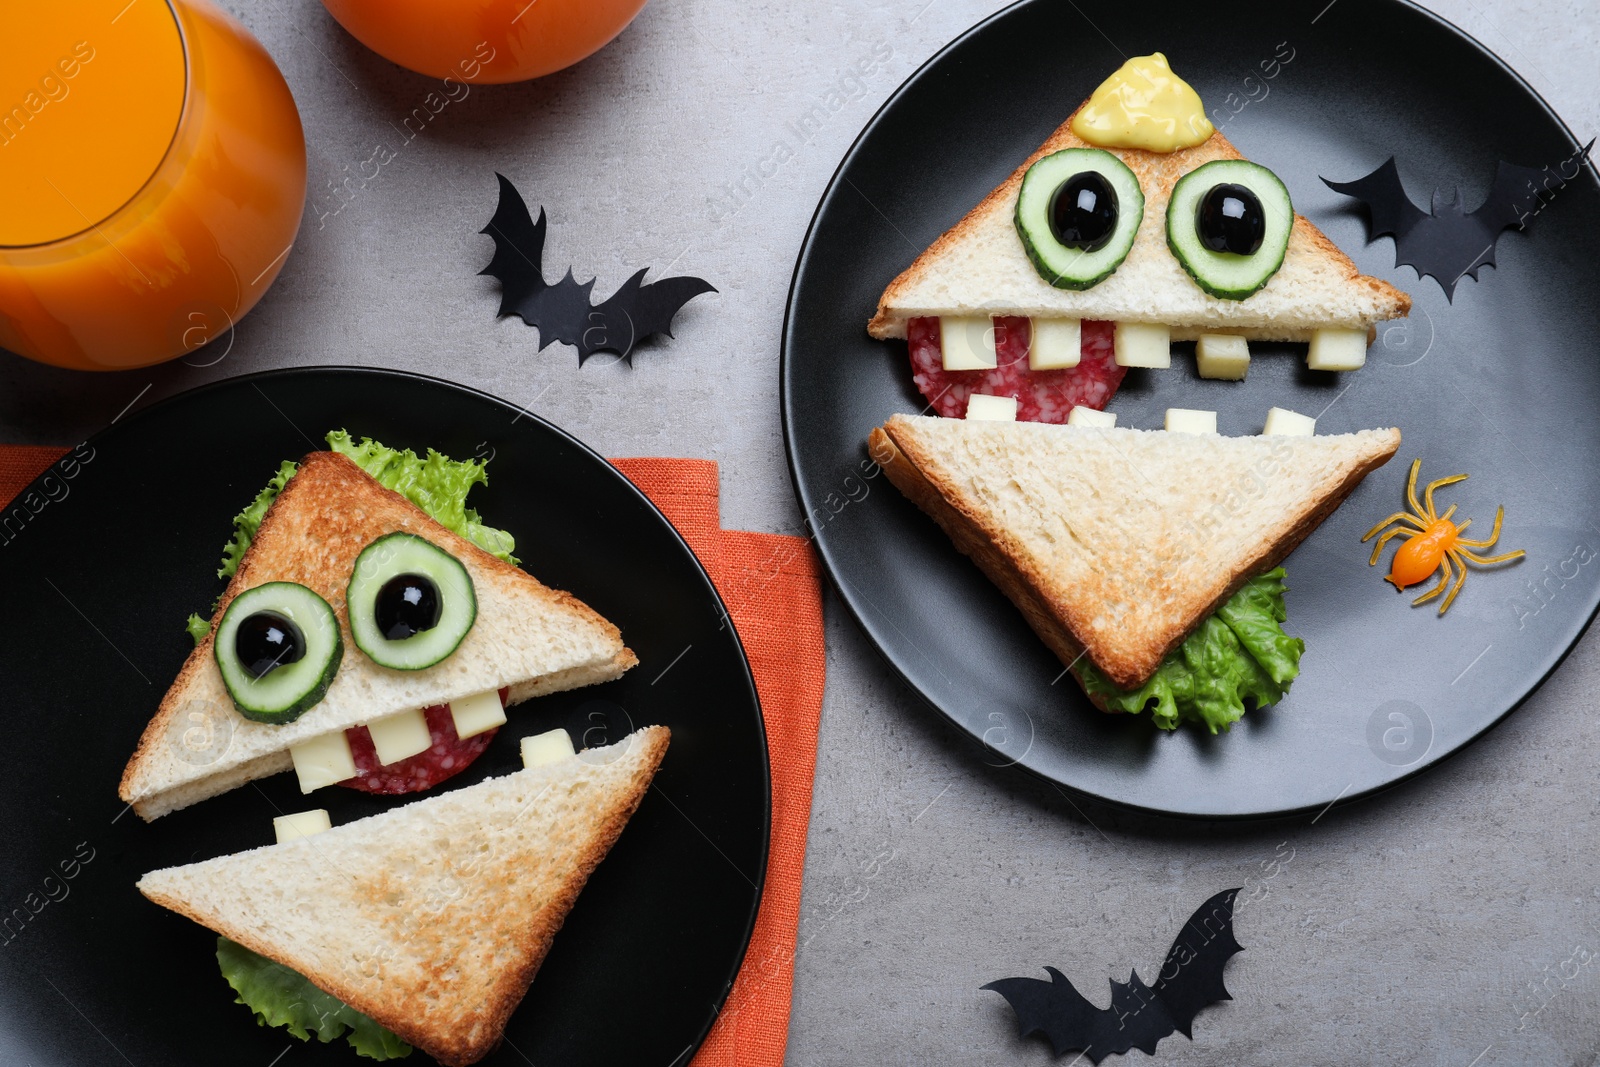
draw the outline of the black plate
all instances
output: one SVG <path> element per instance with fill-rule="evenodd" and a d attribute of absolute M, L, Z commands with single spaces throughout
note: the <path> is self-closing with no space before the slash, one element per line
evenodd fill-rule
<path fill-rule="evenodd" d="M 1600 225 L 1600 185 L 1587 165 L 1524 233 L 1504 236 L 1498 266 L 1460 284 L 1452 307 L 1435 282 L 1396 266 L 1388 239 L 1368 247 L 1362 217 L 1317 179 L 1361 177 L 1395 153 L 1415 201 L 1459 181 L 1466 206 L 1480 203 L 1499 159 L 1541 167 L 1572 157 L 1576 140 L 1526 84 L 1480 45 L 1425 11 L 1382 0 L 1229 3 L 1225 13 L 1197 4 L 1076 4 L 1037 0 L 1008 8 L 949 45 L 904 84 L 862 132 L 821 201 L 797 264 L 784 328 L 783 405 L 786 440 L 800 501 L 843 600 L 895 669 L 934 707 L 987 747 L 990 762 L 1017 763 L 1073 790 L 1139 809 L 1194 816 L 1257 816 L 1313 809 L 1387 786 L 1466 745 L 1523 700 L 1567 653 L 1600 604 L 1600 535 L 1590 518 L 1600 490 L 1600 365 L 1594 341 L 1600 290 L 1590 237 Z M 1335 376 L 1303 370 L 1303 346 L 1260 346 L 1245 384 L 1198 380 L 1188 357 L 1165 372 L 1133 371 L 1111 405 L 1123 426 L 1158 428 L 1169 405 L 1217 410 L 1223 434 L 1257 433 L 1272 405 L 1320 416 L 1319 433 L 1399 424 L 1406 439 L 1396 460 L 1375 474 L 1288 560 L 1290 628 L 1308 641 L 1302 673 L 1287 701 L 1214 739 L 1189 729 L 1161 737 L 1144 721 L 1096 714 L 1014 609 L 888 481 L 864 479 L 865 435 L 892 413 L 921 411 L 902 343 L 874 343 L 864 329 L 885 284 L 1004 178 L 1127 56 L 1160 50 L 1226 121 L 1224 131 L 1245 155 L 1277 171 L 1304 213 L 1357 260 L 1364 272 L 1392 280 L 1416 299 L 1411 320 L 1385 329 L 1362 372 Z M 1394 594 L 1357 541 L 1368 525 L 1399 508 L 1406 467 L 1419 455 L 1430 478 L 1467 470 L 1472 481 L 1443 497 L 1485 528 L 1499 502 L 1508 510 L 1502 545 L 1527 549 L 1530 558 L 1497 573 L 1477 573 L 1444 620 Z M 1295 54 L 1269 81 L 1259 66 L 1287 48 Z"/>
<path fill-rule="evenodd" d="M 769 776 L 764 729 L 750 672 L 707 575 L 664 517 L 617 471 L 562 430 L 479 392 L 418 376 L 374 370 L 319 368 L 255 375 L 196 390 L 129 417 L 91 441 L 94 457 L 67 480 L 56 474 L 34 484 L 43 506 L 25 523 L 10 508 L 0 572 L 12 608 L 0 615 L 10 756 L 0 786 L 0 919 L 0 1062 L 71 1067 L 87 1064 L 268 1064 L 292 1045 L 286 1064 L 361 1063 L 345 1043 L 301 1045 L 281 1030 L 258 1027 L 219 975 L 211 932 L 144 900 L 133 885 L 145 871 L 270 843 L 274 813 L 325 805 L 337 825 L 396 803 L 333 787 L 303 799 L 291 775 L 279 774 L 145 825 L 116 799 L 117 781 L 135 742 L 191 646 L 181 624 L 189 611 L 206 608 L 222 587 L 213 572 L 232 517 L 283 460 L 309 452 L 327 429 L 342 427 L 398 447 L 435 448 L 455 457 L 491 456 L 490 483 L 471 498 L 489 522 L 513 532 L 524 567 L 551 586 L 570 590 L 617 624 L 642 662 L 619 681 L 521 704 L 478 763 L 442 788 L 453 788 L 519 768 L 518 737 L 562 725 L 591 745 L 621 736 L 635 725 L 668 724 L 674 738 L 655 785 L 576 905 L 491 1064 L 684 1064 L 705 1035 L 740 965 L 755 917 L 768 849 Z"/>

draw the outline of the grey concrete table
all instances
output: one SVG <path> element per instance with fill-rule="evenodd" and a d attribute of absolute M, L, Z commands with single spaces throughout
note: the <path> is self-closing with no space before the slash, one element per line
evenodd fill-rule
<path fill-rule="evenodd" d="M 226 349 L 148 371 L 92 376 L 55 371 L 0 353 L 0 440 L 68 443 L 149 401 L 227 375 L 296 364 L 343 363 L 414 369 L 485 389 L 565 426 L 606 455 L 685 455 L 720 461 L 725 526 L 783 533 L 802 529 L 783 458 L 777 406 L 778 336 L 793 258 L 826 181 L 863 122 L 906 75 L 948 40 L 998 6 L 991 0 L 864 0 L 760 6 L 728 0 L 656 0 L 618 41 L 579 67 L 528 85 L 470 90 L 406 141 L 401 123 L 437 84 L 395 68 L 349 39 L 313 0 L 227 0 L 276 57 L 299 102 L 311 156 L 307 220 L 279 281 Z M 1052 961 L 1093 997 L 1135 962 L 1150 974 L 1188 910 L 1219 886 L 1245 885 L 1256 898 L 1238 916 L 1246 951 L 1228 967 L 1234 1002 L 1201 1015 L 1193 1042 L 1169 1038 L 1158 1053 L 1169 1064 L 1594 1064 L 1600 1056 L 1600 723 L 1591 694 L 1600 683 L 1600 639 L 1592 634 L 1545 687 L 1487 740 L 1409 785 L 1313 821 L 1217 828 L 1149 820 L 1080 804 L 1017 771 L 994 771 L 897 681 L 835 601 L 828 604 L 828 681 L 805 882 L 788 1061 L 798 1065 L 1051 1063 L 1043 1043 L 1017 1041 L 1010 1011 L 980 983 Z M 488 258 L 488 240 L 475 235 L 492 206 L 496 168 L 552 211 L 547 263 L 587 265 L 607 292 L 641 264 L 710 276 L 722 293 L 695 301 L 680 318 L 679 340 L 641 354 L 632 370 L 602 355 L 577 374 L 570 348 L 537 354 L 521 321 L 490 322 L 495 287 L 472 276 Z M 1432 6 L 1519 69 L 1584 140 L 1600 128 L 1600 12 L 1586 0 L 1442 0 Z M 361 166 L 382 145 L 395 157 L 367 180 Z M 834 90 L 836 109 L 811 110 Z"/>

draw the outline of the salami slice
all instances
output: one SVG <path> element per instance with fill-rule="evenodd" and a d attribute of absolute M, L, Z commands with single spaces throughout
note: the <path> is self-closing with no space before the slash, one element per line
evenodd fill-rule
<path fill-rule="evenodd" d="M 964 418 L 969 398 L 973 393 L 1017 397 L 1019 421 L 1065 423 L 1074 405 L 1103 410 L 1120 385 L 1127 371 L 1115 363 L 1113 351 L 1113 322 L 1083 321 L 1079 366 L 1061 370 L 1031 370 L 1027 361 L 1031 323 L 1027 317 L 995 317 L 997 366 L 988 370 L 950 371 L 943 369 L 938 318 L 934 317 L 912 318 L 908 324 L 908 342 L 915 383 L 934 410 L 943 417 Z"/>
<path fill-rule="evenodd" d="M 498 727 L 462 740 L 458 738 L 448 705 L 435 705 L 424 709 L 432 740 L 431 747 L 424 752 L 388 765 L 380 764 L 368 730 L 364 725 L 345 731 L 357 769 L 356 776 L 339 783 L 345 787 L 372 794 L 393 795 L 422 791 L 440 783 L 463 771 L 482 754 L 496 735 Z M 501 690 L 500 696 L 503 704 L 506 697 L 506 690 Z"/>

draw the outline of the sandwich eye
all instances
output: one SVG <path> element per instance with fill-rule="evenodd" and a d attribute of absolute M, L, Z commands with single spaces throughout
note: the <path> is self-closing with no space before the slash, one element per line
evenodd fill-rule
<path fill-rule="evenodd" d="M 291 723 L 323 698 L 342 660 L 343 644 L 336 616 L 326 601 L 309 587 L 289 582 L 272 582 L 246 590 L 234 598 L 218 624 L 213 639 L 213 654 L 225 685 L 238 711 L 249 720 L 277 724 Z"/>
<path fill-rule="evenodd" d="M 1058 242 L 1067 248 L 1077 248 L 1087 252 L 1097 251 L 1109 241 L 1115 229 L 1117 218 L 1117 199 L 1115 191 L 1102 175 L 1094 171 L 1084 171 L 1070 178 L 1058 188 L 1052 200 L 1050 218 L 1052 233 Z"/>
<path fill-rule="evenodd" d="M 378 630 L 385 639 L 392 641 L 403 640 L 434 628 L 441 618 L 442 600 L 437 584 L 425 574 L 407 573 L 388 579 L 379 589 L 374 601 L 374 620 Z"/>
<path fill-rule="evenodd" d="M 305 652 L 305 638 L 298 626 L 284 614 L 269 610 L 262 610 L 251 614 L 241 621 L 235 635 L 234 649 L 242 667 L 251 677 L 259 679 L 278 667 L 291 665 L 303 659 Z"/>
<path fill-rule="evenodd" d="M 1282 264 L 1295 217 L 1287 189 L 1271 171 L 1246 160 L 1217 160 L 1197 168 L 1176 182 L 1167 210 L 1167 239 L 1174 256 L 1202 289 L 1217 298 L 1242 300 L 1264 287 Z"/>
<path fill-rule="evenodd" d="M 1247 186 L 1229 183 L 1213 186 L 1201 200 L 1196 221 L 1197 234 L 1204 245 L 1213 252 L 1251 255 L 1260 249 L 1265 233 L 1265 215 L 1260 201 Z"/>
<path fill-rule="evenodd" d="M 393 533 L 376 539 L 359 553 L 347 588 L 346 599 L 352 637 L 363 653 L 380 665 L 401 670 L 420 670 L 440 662 L 453 653 L 475 623 L 477 603 L 472 578 L 461 562 L 440 547 L 412 533 Z"/>
<path fill-rule="evenodd" d="M 1024 176 L 1015 211 L 1015 224 L 1025 250 L 1041 277 L 1055 288 L 1082 290 L 1094 286 L 1114 272 L 1128 254 L 1143 218 L 1144 198 L 1136 176 L 1117 156 L 1101 149 L 1066 149 L 1037 160 Z"/>

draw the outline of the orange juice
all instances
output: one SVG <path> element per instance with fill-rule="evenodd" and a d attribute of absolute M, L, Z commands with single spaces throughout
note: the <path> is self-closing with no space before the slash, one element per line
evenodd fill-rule
<path fill-rule="evenodd" d="M 80 369 L 121 369 L 144 366 L 184 354 L 224 334 L 256 303 L 282 267 L 300 225 L 305 197 L 306 159 L 300 120 L 288 87 L 268 54 L 242 26 L 207 0 L 72 0 L 16 6 L 0 36 L 0 346 L 42 362 Z"/>
<path fill-rule="evenodd" d="M 644 6 L 646 0 L 323 0 L 324 5 L 340 24 L 366 46 L 401 66 L 433 77 L 489 83 L 504 83 L 539 77 L 580 61 L 614 38 Z"/>

